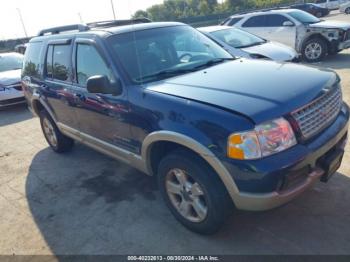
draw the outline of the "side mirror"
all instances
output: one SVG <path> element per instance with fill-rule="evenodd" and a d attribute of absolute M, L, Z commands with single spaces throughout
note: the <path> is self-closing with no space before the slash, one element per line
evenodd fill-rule
<path fill-rule="evenodd" d="M 283 24 L 283 26 L 288 27 L 293 27 L 294 25 L 294 23 L 290 21 L 285 21 Z"/>
<path fill-rule="evenodd" d="M 116 83 L 111 83 L 106 75 L 97 75 L 89 78 L 88 77 L 87 84 L 87 89 L 89 93 L 98 93 L 105 94 L 120 95 L 122 92 L 122 88 L 121 84 L 119 80 L 116 81 Z"/>

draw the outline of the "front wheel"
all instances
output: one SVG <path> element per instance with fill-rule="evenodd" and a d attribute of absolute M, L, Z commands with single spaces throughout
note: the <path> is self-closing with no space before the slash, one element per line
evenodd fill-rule
<path fill-rule="evenodd" d="M 346 8 L 345 12 L 346 14 L 350 14 L 350 7 Z"/>
<path fill-rule="evenodd" d="M 314 62 L 318 62 L 320 61 L 326 56 L 327 52 L 327 45 L 325 41 L 323 39 L 319 38 L 313 38 L 309 40 L 303 45 L 302 52 L 303 59 L 310 63 Z"/>
<path fill-rule="evenodd" d="M 190 230 L 202 234 L 212 234 L 218 231 L 227 217 L 233 209 L 232 201 L 228 194 L 226 189 L 217 175 L 200 157 L 186 151 L 176 151 L 164 157 L 161 161 L 158 168 L 158 182 L 161 193 L 168 207 L 177 220 Z"/>

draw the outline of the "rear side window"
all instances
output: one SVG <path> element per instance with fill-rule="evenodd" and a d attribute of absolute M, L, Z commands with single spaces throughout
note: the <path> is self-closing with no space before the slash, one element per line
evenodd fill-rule
<path fill-rule="evenodd" d="M 227 24 L 227 25 L 232 26 L 239 22 L 239 21 L 243 19 L 241 18 L 231 18 L 231 19 Z"/>
<path fill-rule="evenodd" d="M 289 21 L 290 21 L 289 19 L 284 16 L 276 14 L 272 14 L 267 16 L 267 26 L 270 27 L 282 27 L 284 22 Z"/>
<path fill-rule="evenodd" d="M 85 86 L 88 78 L 92 76 L 100 75 L 104 75 L 108 77 L 111 82 L 113 82 L 112 72 L 107 65 L 94 46 L 89 45 L 85 44 L 77 44 L 76 66 L 77 70 L 76 75 L 77 73 L 77 82 L 81 85 Z"/>
<path fill-rule="evenodd" d="M 242 26 L 245 27 L 266 27 L 267 25 L 266 15 L 263 15 L 259 16 L 255 16 L 248 19 Z"/>
<path fill-rule="evenodd" d="M 26 50 L 23 65 L 23 75 L 33 77 L 39 77 L 40 73 L 40 61 L 42 45 L 42 42 L 32 42 L 31 44 L 30 42 Z"/>
<path fill-rule="evenodd" d="M 62 81 L 66 81 L 69 80 L 69 72 L 71 57 L 71 45 L 63 45 L 59 44 L 61 45 L 49 45 L 49 46 L 46 59 L 46 76 L 49 78 Z"/>

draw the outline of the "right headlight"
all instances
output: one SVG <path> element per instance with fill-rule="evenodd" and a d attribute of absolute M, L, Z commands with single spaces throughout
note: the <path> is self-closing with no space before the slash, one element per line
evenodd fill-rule
<path fill-rule="evenodd" d="M 254 130 L 236 133 L 229 136 L 227 150 L 228 157 L 236 159 L 246 160 L 253 159 L 257 159 L 271 155 L 285 150 L 293 146 L 297 143 L 294 133 L 288 121 L 283 118 L 279 118 L 256 126 Z"/>

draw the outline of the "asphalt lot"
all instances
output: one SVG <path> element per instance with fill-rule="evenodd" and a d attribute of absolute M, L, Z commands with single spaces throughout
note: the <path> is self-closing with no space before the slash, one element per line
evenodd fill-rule
<path fill-rule="evenodd" d="M 211 236 L 202 236 L 189 232 L 174 219 L 163 203 L 152 179 L 129 167 L 81 145 L 77 145 L 71 153 L 59 155 L 50 150 L 41 132 L 38 119 L 32 117 L 25 107 L 17 107 L 4 111 L 0 111 L 0 254 L 187 254 L 350 254 L 350 148 L 348 144 L 343 164 L 338 173 L 326 184 L 320 183 L 297 199 L 286 206 L 267 212 L 236 212 L 218 234 Z M 329 57 L 317 66 L 332 68 L 342 77 L 344 100 L 350 104 L 350 49 L 335 56 Z M 331 14 L 331 19 L 350 21 L 350 16 Z"/>

